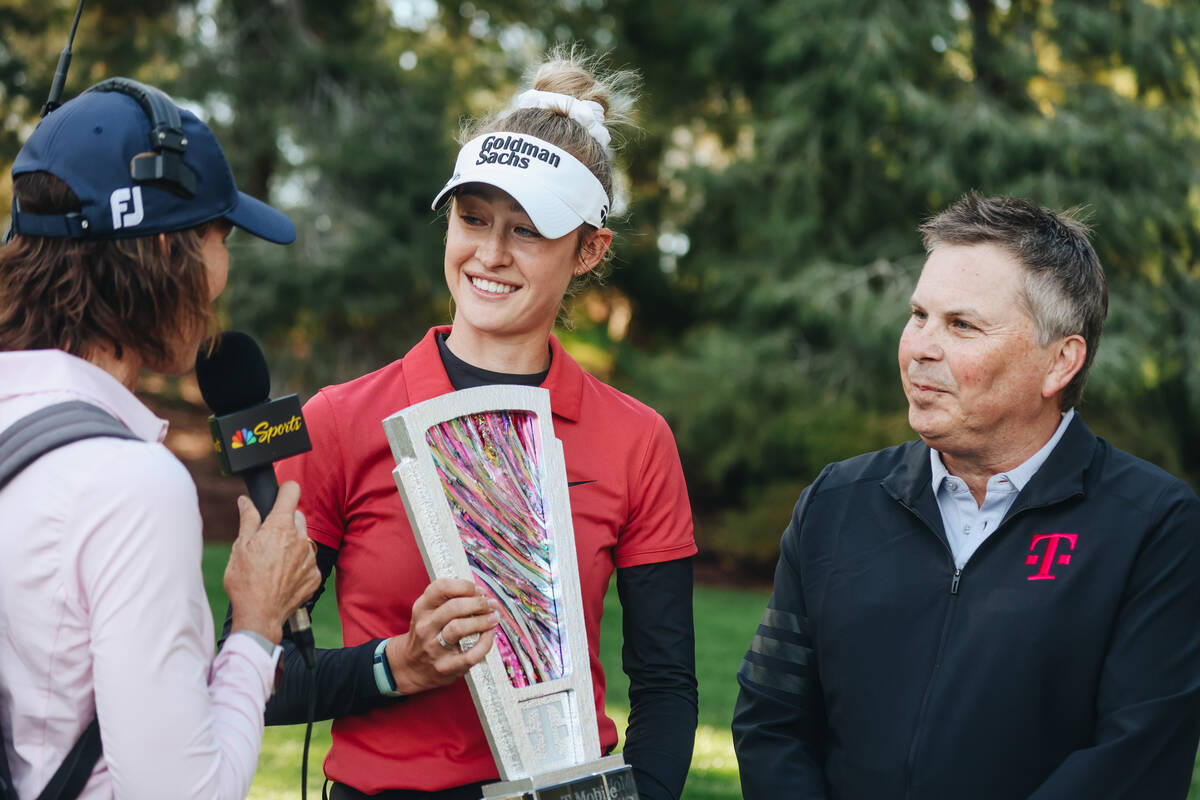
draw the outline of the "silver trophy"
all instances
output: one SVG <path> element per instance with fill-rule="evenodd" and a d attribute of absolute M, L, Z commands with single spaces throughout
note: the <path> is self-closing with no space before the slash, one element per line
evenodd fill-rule
<path fill-rule="evenodd" d="M 555 438 L 548 391 L 536 387 L 488 386 L 454 392 L 404 409 L 382 421 L 396 464 L 393 474 L 430 578 L 456 577 L 474 580 L 498 604 L 499 624 L 495 645 L 483 661 L 469 670 L 466 679 L 502 780 L 484 787 L 484 798 L 545 800 L 637 800 L 632 774 L 620 755 L 601 756 L 562 444 Z M 475 641 L 469 636 L 460 645 L 469 648 Z"/>

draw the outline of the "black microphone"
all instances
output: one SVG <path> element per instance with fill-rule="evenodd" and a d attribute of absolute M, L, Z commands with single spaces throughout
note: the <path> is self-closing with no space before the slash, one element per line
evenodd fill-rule
<path fill-rule="evenodd" d="M 265 519 L 274 505 L 279 490 L 273 467 L 274 462 L 312 449 L 297 395 L 292 394 L 269 401 L 270 380 L 268 367 L 260 347 L 251 336 L 237 331 L 227 331 L 201 346 L 195 366 L 200 392 L 213 414 L 209 424 L 222 475 L 240 475 L 261 518 Z M 287 621 L 291 636 L 309 669 L 315 666 L 314 643 L 308 611 L 302 605 Z"/>

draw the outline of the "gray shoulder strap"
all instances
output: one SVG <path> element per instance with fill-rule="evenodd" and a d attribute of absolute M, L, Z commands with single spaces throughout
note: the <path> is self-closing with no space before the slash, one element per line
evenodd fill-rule
<path fill-rule="evenodd" d="M 0 433 L 0 490 L 21 471 L 43 455 L 59 447 L 84 439 L 99 437 L 138 439 L 125 425 L 97 406 L 81 401 L 70 401 L 49 406 L 20 419 Z"/>

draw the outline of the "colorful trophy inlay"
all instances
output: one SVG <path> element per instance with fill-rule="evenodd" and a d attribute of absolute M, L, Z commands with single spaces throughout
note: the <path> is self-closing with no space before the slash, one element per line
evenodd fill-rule
<path fill-rule="evenodd" d="M 425 437 L 475 580 L 498 603 L 500 626 L 495 643 L 512 687 L 523 687 L 562 677 L 566 670 L 559 613 L 561 598 L 555 561 L 555 548 L 549 532 L 541 476 L 541 451 L 536 415 L 525 411 L 492 411 L 453 418 L 429 428 Z"/>

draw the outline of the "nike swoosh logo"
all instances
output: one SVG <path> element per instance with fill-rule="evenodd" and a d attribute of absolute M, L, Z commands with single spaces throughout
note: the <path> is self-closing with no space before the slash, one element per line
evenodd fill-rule
<path fill-rule="evenodd" d="M 590 480 L 585 480 L 570 482 L 567 483 L 568 487 L 572 487 L 581 485 L 596 482 L 592 479 Z"/>

